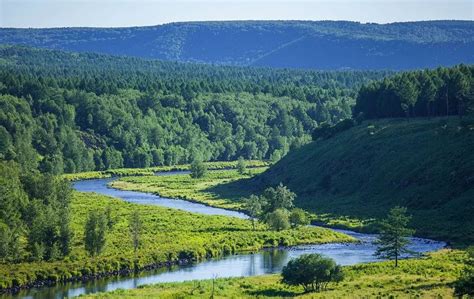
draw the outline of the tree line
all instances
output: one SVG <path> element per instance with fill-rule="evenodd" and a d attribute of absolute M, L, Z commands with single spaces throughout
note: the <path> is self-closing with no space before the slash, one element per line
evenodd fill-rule
<path fill-rule="evenodd" d="M 63 258 L 70 253 L 72 233 L 70 226 L 69 208 L 71 199 L 71 189 L 69 183 L 49 174 L 42 174 L 37 171 L 22 171 L 18 164 L 12 161 L 0 161 L 0 261 L 7 262 L 55 260 Z"/>
<path fill-rule="evenodd" d="M 203 160 L 232 160 L 241 156 L 247 159 L 278 159 L 290 150 L 309 141 L 311 132 L 320 122 L 335 123 L 350 116 L 358 87 L 365 82 L 385 76 L 387 72 L 323 72 L 211 66 L 195 64 L 185 64 L 92 54 L 79 54 L 19 47 L 4 46 L 0 50 L 0 160 L 13 160 L 26 167 L 39 169 L 43 172 L 56 173 L 127 167 L 141 167 L 190 163 L 197 155 Z"/>
<path fill-rule="evenodd" d="M 69 182 L 50 174 L 43 174 L 36 170 L 24 172 L 17 163 L 12 161 L 0 161 L 0 263 L 35 262 L 60 260 L 66 257 L 71 253 L 73 234 L 70 224 L 70 203 L 72 199 L 72 190 Z M 111 215 L 112 210 L 109 205 L 105 209 L 91 211 L 86 217 L 82 238 L 85 250 L 91 256 L 99 255 L 106 246 L 107 232 L 112 229 L 116 221 Z M 135 210 L 131 215 L 128 223 L 130 234 L 130 241 L 136 253 L 141 243 L 142 225 L 141 215 Z"/>
<path fill-rule="evenodd" d="M 406 72 L 385 78 L 379 81 L 372 82 L 361 87 L 359 91 L 354 109 L 354 117 L 361 115 L 368 119 L 381 118 L 408 117 L 424 117 L 458 115 L 462 116 L 474 110 L 474 66 L 460 65 L 450 68 L 442 67 L 432 70 L 425 70 Z"/>

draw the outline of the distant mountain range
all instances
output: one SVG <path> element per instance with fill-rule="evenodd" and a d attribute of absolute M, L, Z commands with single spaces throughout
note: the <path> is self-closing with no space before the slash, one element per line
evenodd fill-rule
<path fill-rule="evenodd" d="M 156 59 L 217 64 L 318 69 L 387 69 L 397 70 L 446 66 L 462 63 L 474 63 L 474 21 L 439 21 L 380 24 L 363 24 L 355 22 L 337 21 L 228 21 L 226 22 L 194 22 L 174 23 L 157 26 L 121 28 L 75 28 L 29 29 L 0 28 L 0 44 L 19 44 L 37 47 L 83 52 L 85 51 Z"/>

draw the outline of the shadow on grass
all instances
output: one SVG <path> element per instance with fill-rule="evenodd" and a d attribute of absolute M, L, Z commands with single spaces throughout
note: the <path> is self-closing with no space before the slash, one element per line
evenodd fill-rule
<path fill-rule="evenodd" d="M 239 202 L 243 198 L 249 197 L 252 194 L 258 194 L 262 191 L 259 189 L 260 185 L 258 181 L 258 177 L 252 178 L 247 178 L 218 185 L 210 187 L 203 191 L 214 195 L 218 198 L 222 198 L 227 199 L 234 202 Z"/>
<path fill-rule="evenodd" d="M 262 296 L 263 297 L 294 297 L 298 295 L 301 295 L 303 293 L 273 288 L 269 288 L 265 289 L 251 291 L 247 291 L 246 293 L 252 296 L 258 297 Z"/>

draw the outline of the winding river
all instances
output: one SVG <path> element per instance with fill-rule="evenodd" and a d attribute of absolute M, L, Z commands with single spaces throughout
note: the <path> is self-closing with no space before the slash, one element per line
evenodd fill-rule
<path fill-rule="evenodd" d="M 119 289 L 131 289 L 143 285 L 164 282 L 174 282 L 199 279 L 207 279 L 215 277 L 228 277 L 251 276 L 280 272 L 283 266 L 291 259 L 306 253 L 320 253 L 335 259 L 340 265 L 349 265 L 368 262 L 377 260 L 373 255 L 375 248 L 372 242 L 376 239 L 376 235 L 365 234 L 344 230 L 337 230 L 360 239 L 360 243 L 354 244 L 343 244 L 339 243 L 318 245 L 308 245 L 262 251 L 250 254 L 232 255 L 217 259 L 213 259 L 192 265 L 176 266 L 171 268 L 141 272 L 137 275 L 104 278 L 86 282 L 73 282 L 47 287 L 23 290 L 13 296 L 1 297 L 6 298 L 58 298 L 71 297 L 99 292 L 104 292 Z M 140 204 L 157 205 L 210 215 L 222 215 L 243 218 L 249 218 L 245 214 L 237 212 L 208 206 L 183 200 L 165 198 L 155 195 L 141 192 L 125 191 L 110 188 L 106 185 L 114 179 L 105 179 L 87 180 L 75 182 L 74 187 L 77 191 L 99 193 L 120 198 L 126 201 Z M 411 238 L 410 249 L 417 252 L 437 251 L 447 245 L 443 242 L 420 238 Z M 187 172 L 174 172 L 159 175 L 183 175 Z"/>

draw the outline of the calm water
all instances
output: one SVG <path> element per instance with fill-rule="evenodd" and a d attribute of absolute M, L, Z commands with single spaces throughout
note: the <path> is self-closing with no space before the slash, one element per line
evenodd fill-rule
<path fill-rule="evenodd" d="M 217 208 L 207 206 L 202 204 L 190 202 L 185 200 L 173 199 L 161 197 L 157 195 L 142 192 L 130 191 L 124 191 L 108 187 L 107 184 L 116 179 L 117 178 L 109 178 L 105 179 L 100 179 L 77 181 L 73 185 L 76 190 L 84 192 L 94 192 L 120 198 L 126 201 L 139 204 L 156 205 L 197 213 L 209 215 L 221 215 L 242 218 L 248 218 L 248 216 L 243 213 Z M 159 173 L 156 175 L 181 175 L 187 172 L 173 172 L 171 173 Z"/>
<path fill-rule="evenodd" d="M 355 244 L 341 244 L 307 245 L 281 249 L 267 250 L 251 254 L 234 255 L 195 264 L 151 271 L 146 271 L 134 276 L 122 277 L 111 277 L 83 283 L 68 283 L 56 286 L 22 291 L 14 297 L 19 298 L 60 298 L 77 296 L 83 294 L 110 291 L 118 289 L 132 289 L 141 285 L 165 282 L 175 282 L 199 279 L 206 279 L 216 277 L 229 277 L 252 276 L 265 274 L 278 273 L 289 260 L 306 253 L 320 253 L 335 259 L 339 264 L 346 265 L 375 261 L 373 254 L 375 250 L 373 243 L 377 235 L 362 234 L 344 230 L 337 230 L 356 237 L 362 242 Z M 244 218 L 244 214 L 206 206 L 181 200 L 167 199 L 154 195 L 138 192 L 123 191 L 107 188 L 107 184 L 114 179 L 102 179 L 76 182 L 74 186 L 77 190 L 87 192 L 96 192 L 121 198 L 127 201 L 142 204 L 153 204 L 211 215 L 223 215 Z M 443 248 L 446 244 L 442 242 L 418 238 L 411 238 L 410 249 L 419 253 L 437 250 Z"/>

